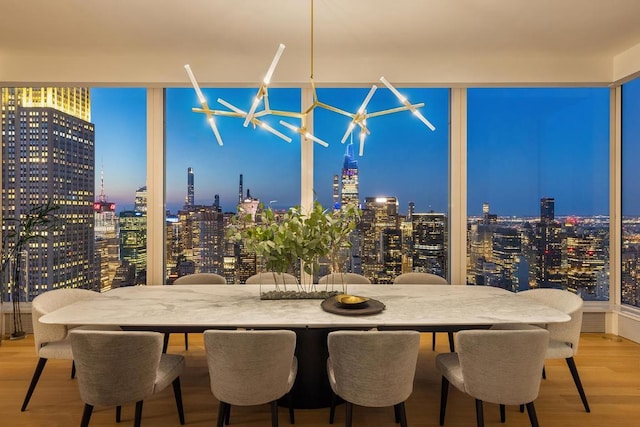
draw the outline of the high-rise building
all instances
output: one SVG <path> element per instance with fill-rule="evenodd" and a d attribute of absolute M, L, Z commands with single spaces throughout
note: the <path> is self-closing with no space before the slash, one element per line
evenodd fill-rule
<path fill-rule="evenodd" d="M 51 201 L 60 208 L 55 213 L 65 225 L 44 242 L 32 243 L 23 255 L 23 270 L 27 279 L 19 293 L 20 300 L 30 300 L 42 292 L 63 287 L 78 287 L 96 289 L 100 286 L 96 274 L 93 222 L 95 144 L 94 126 L 90 121 L 90 97 L 88 88 L 1 88 L 0 92 L 2 151 L 2 219 L 20 219 L 25 212 L 35 206 Z"/>
<path fill-rule="evenodd" d="M 496 276 L 491 279 L 491 286 L 498 287 L 512 291 L 518 290 L 513 288 L 515 283 L 519 283 L 515 276 L 515 264 L 520 261 L 522 253 L 522 245 L 520 236 L 517 229 L 508 227 L 497 227 L 493 235 L 492 242 L 492 254 L 491 259 L 496 267 L 495 272 Z"/>
<path fill-rule="evenodd" d="M 363 274 L 374 283 L 387 283 L 395 277 L 389 277 L 387 271 L 395 271 L 393 266 L 384 266 L 383 255 L 395 249 L 396 240 L 390 237 L 394 232 L 400 230 L 400 217 L 398 213 L 398 200 L 394 197 L 366 197 L 361 221 L 358 226 L 358 230 L 362 236 L 360 253 L 362 262 Z M 389 258 L 388 262 L 395 265 L 395 259 Z M 383 238 L 383 232 L 385 232 L 389 238 Z M 391 247 L 385 247 L 385 245 L 395 245 Z M 402 245 L 400 240 L 397 244 Z"/>
<path fill-rule="evenodd" d="M 354 204 L 359 206 L 359 193 L 358 170 L 357 160 L 355 160 L 354 153 L 353 143 L 350 143 L 346 149 L 342 171 L 341 182 L 341 188 L 340 205 L 344 206 L 348 204 Z"/>
<path fill-rule="evenodd" d="M 562 265 L 562 248 L 561 229 L 560 225 L 555 219 L 555 202 L 554 198 L 542 198 L 540 204 L 540 220 L 538 228 L 538 269 L 537 276 L 540 287 L 560 288 L 563 284 Z"/>
<path fill-rule="evenodd" d="M 134 211 L 137 212 L 142 213 L 146 215 L 147 209 L 147 186 L 144 186 L 136 190 L 135 194 Z"/>
<path fill-rule="evenodd" d="M 413 271 L 422 272 L 426 272 L 446 277 L 447 273 L 447 219 L 445 214 L 432 212 L 430 213 L 413 213 L 412 218 L 412 246 L 411 250 L 412 258 L 412 267 Z"/>
<path fill-rule="evenodd" d="M 116 270 L 120 264 L 119 242 L 118 235 L 118 219 L 116 213 L 116 204 L 108 201 L 104 191 L 104 175 L 101 171 L 101 186 L 100 195 L 97 201 L 93 203 L 94 217 L 94 230 L 96 257 L 95 262 L 98 267 L 100 288 L 103 292 L 111 289 L 111 285 L 116 274 Z"/>
<path fill-rule="evenodd" d="M 121 211 L 119 215 L 120 243 L 120 250 L 122 265 L 126 260 L 129 264 L 130 268 L 135 267 L 136 281 L 142 282 L 141 274 L 146 272 L 146 263 L 147 259 L 146 254 L 147 249 L 146 242 L 147 216 L 141 212 L 135 211 Z"/>
<path fill-rule="evenodd" d="M 333 193 L 333 209 L 336 210 L 340 209 L 340 205 L 339 184 L 339 176 L 334 174 L 333 179 L 333 183 L 332 187 Z"/>
<path fill-rule="evenodd" d="M 185 206 L 193 206 L 194 204 L 194 174 L 193 169 L 192 167 L 188 167 L 187 174 L 187 193 L 185 202 Z"/>

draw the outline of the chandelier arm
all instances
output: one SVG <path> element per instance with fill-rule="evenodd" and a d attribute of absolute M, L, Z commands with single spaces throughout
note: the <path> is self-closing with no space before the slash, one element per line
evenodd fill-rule
<path fill-rule="evenodd" d="M 405 111 L 411 111 L 413 107 L 414 108 L 418 108 L 425 105 L 423 104 L 425 103 L 421 103 L 417 104 L 412 104 L 409 106 L 395 107 L 397 108 L 388 109 L 366 114 L 366 118 L 378 117 L 379 116 Z"/>
<path fill-rule="evenodd" d="M 303 118 L 305 114 L 296 112 L 289 111 L 275 110 L 270 110 L 270 114 L 272 115 L 279 116 L 301 119 Z"/>
<path fill-rule="evenodd" d="M 337 113 L 351 118 L 355 117 L 355 114 L 346 111 L 330 105 L 321 102 L 317 102 L 317 107 L 318 107 Z"/>
<path fill-rule="evenodd" d="M 239 113 L 231 111 L 215 110 L 206 109 L 198 108 L 192 108 L 192 112 L 200 113 L 204 114 L 208 116 L 214 116 L 237 117 L 243 117 L 247 114 L 245 113 Z"/>

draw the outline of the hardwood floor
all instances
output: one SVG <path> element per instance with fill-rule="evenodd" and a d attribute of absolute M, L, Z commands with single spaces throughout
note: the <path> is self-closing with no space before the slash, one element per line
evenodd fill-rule
<path fill-rule="evenodd" d="M 568 427 L 632 425 L 640 420 L 640 345 L 618 337 L 604 334 L 583 334 L 576 361 L 592 412 L 585 413 L 567 367 L 564 361 L 549 361 L 546 365 L 547 379 L 542 381 L 540 394 L 535 403 L 540 424 L 545 427 L 556 426 Z M 20 412 L 20 407 L 37 361 L 33 345 L 33 337 L 17 341 L 1 341 L 0 347 L 0 425 L 9 427 L 28 426 L 79 426 L 83 406 L 78 393 L 76 381 L 70 379 L 70 362 L 53 360 L 48 362 L 26 412 Z M 181 379 L 187 426 L 215 426 L 218 405 L 209 388 L 209 380 L 201 334 L 190 334 L 189 351 L 184 351 L 183 334 L 172 334 L 168 352 L 185 354 L 188 367 Z M 440 378 L 434 366 L 435 352 L 431 352 L 431 334 L 423 334 L 414 391 L 407 403 L 408 426 L 437 426 L 440 389 Z M 179 424 L 171 387 L 144 402 L 143 426 L 175 426 Z M 473 399 L 451 388 L 445 427 L 475 426 L 475 408 Z M 231 426 L 270 426 L 269 405 L 258 407 L 236 407 L 232 409 Z M 354 426 L 395 426 L 392 408 L 367 408 L 355 407 L 354 412 Z M 528 417 L 513 407 L 507 407 L 507 424 L 500 424 L 498 405 L 485 404 L 485 426 L 529 426 Z M 132 425 L 134 406 L 123 407 L 122 424 L 115 423 L 115 410 L 111 408 L 95 408 L 90 426 Z M 328 426 L 328 409 L 309 410 L 296 410 L 296 426 Z M 438 334 L 437 351 L 448 351 L 447 334 Z M 336 425 L 344 425 L 344 410 L 342 404 L 336 411 Z M 289 425 L 286 408 L 280 408 L 280 426 Z"/>

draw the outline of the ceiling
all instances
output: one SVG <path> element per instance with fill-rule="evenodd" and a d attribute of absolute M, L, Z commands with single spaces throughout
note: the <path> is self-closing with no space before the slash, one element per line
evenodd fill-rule
<path fill-rule="evenodd" d="M 614 59 L 625 52 L 640 50 L 640 0 L 314 0 L 314 78 L 321 84 L 349 84 L 376 80 L 383 74 L 396 81 L 436 84 L 578 82 L 607 83 L 616 79 Z M 268 67 L 279 43 L 285 43 L 286 49 L 274 77 L 274 84 L 295 85 L 307 81 L 311 72 L 311 0 L 0 0 L 0 82 L 88 82 L 100 84 L 188 84 L 182 65 L 189 62 L 200 80 L 213 84 L 247 84 L 260 79 Z"/>

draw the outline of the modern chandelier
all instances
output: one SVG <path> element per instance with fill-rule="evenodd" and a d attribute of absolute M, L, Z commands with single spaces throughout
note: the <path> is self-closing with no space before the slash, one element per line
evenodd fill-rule
<path fill-rule="evenodd" d="M 302 136 L 327 148 L 329 144 L 314 135 L 307 129 L 307 117 L 317 108 L 322 108 L 349 117 L 351 120 L 341 140 L 343 145 L 354 130 L 356 126 L 360 128 L 359 141 L 360 139 L 359 155 L 363 156 L 365 136 L 370 133 L 366 120 L 380 116 L 405 111 L 410 111 L 428 127 L 431 131 L 435 131 L 435 126 L 424 117 L 418 109 L 424 106 L 424 103 L 411 104 L 387 79 L 381 76 L 380 81 L 395 95 L 402 105 L 397 107 L 374 112 L 367 112 L 366 108 L 378 87 L 373 84 L 357 111 L 352 113 L 322 102 L 318 98 L 315 85 L 313 72 L 314 50 L 314 0 L 310 0 L 311 4 L 311 41 L 310 45 L 311 61 L 310 85 L 312 90 L 312 104 L 302 112 L 275 110 L 270 109 L 268 91 L 270 82 L 285 48 L 285 44 L 280 44 L 248 111 L 243 110 L 221 98 L 216 99 L 218 103 L 229 110 L 222 110 L 210 109 L 207 100 L 203 94 L 189 64 L 184 66 L 198 98 L 201 108 L 192 108 L 193 112 L 205 114 L 208 122 L 214 134 L 219 145 L 223 146 L 223 141 L 216 124 L 216 116 L 242 118 L 244 128 L 251 124 L 255 128 L 261 128 L 290 143 L 293 139 L 266 123 L 263 119 L 268 116 L 276 116 L 292 118 L 300 121 L 296 126 L 285 120 L 278 121 L 280 125 Z"/>

